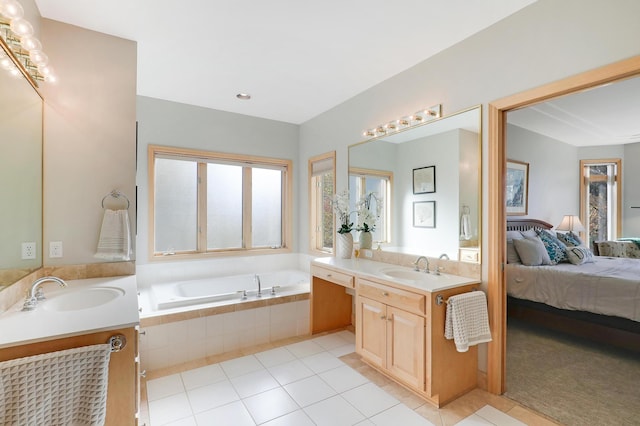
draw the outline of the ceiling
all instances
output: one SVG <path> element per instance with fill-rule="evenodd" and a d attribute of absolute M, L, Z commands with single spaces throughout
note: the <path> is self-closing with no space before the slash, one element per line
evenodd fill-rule
<path fill-rule="evenodd" d="M 128 0 L 35 0 L 43 17 L 135 41 L 138 45 L 137 92 L 141 95 L 297 124 L 302 123 L 507 17 L 537 0 L 333 0 L 315 1 L 293 0 L 188 0 L 180 1 Z M 252 100 L 238 100 L 235 95 L 241 92 L 251 94 Z"/>
<path fill-rule="evenodd" d="M 592 146 L 613 145 L 640 142 L 640 76 L 597 87 L 593 89 L 568 95 L 543 103 L 507 113 L 507 119 L 509 123 L 575 146 Z"/>

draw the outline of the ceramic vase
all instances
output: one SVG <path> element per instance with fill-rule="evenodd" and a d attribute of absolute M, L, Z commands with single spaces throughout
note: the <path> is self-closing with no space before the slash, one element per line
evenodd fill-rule
<path fill-rule="evenodd" d="M 353 247 L 353 235 L 350 233 L 338 233 L 336 243 L 336 258 L 349 259 L 352 257 Z"/>
<path fill-rule="evenodd" d="M 372 236 L 371 232 L 369 232 L 361 231 L 359 237 L 359 248 L 362 249 L 371 249 L 372 247 Z"/>

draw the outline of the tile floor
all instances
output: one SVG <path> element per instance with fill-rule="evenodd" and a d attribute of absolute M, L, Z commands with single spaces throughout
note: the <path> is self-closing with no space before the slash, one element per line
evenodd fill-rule
<path fill-rule="evenodd" d="M 475 390 L 440 409 L 434 407 L 364 364 L 354 353 L 354 334 L 345 330 L 311 338 L 183 371 L 149 379 L 146 383 L 146 400 L 149 405 L 143 404 L 142 417 L 148 426 L 259 425 L 289 425 L 293 426 L 322 425 L 338 426 L 343 425 L 439 425 L 479 426 L 494 425 L 553 425 L 554 423 L 505 398 L 489 394 L 481 390 Z"/>

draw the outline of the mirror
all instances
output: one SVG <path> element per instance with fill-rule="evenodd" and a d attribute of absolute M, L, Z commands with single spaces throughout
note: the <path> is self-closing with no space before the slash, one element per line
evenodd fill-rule
<path fill-rule="evenodd" d="M 0 148 L 0 202 L 2 206 L 0 210 L 0 234 L 2 238 L 0 246 L 0 289 L 7 287 L 42 266 L 42 115 L 43 107 L 42 98 L 24 76 L 13 76 L 4 69 L 0 68 Z M 5 52 L 0 45 L 0 56 L 5 57 Z M 23 243 L 31 243 L 23 248 Z"/>
<path fill-rule="evenodd" d="M 349 191 L 353 207 L 363 195 L 373 192 L 380 198 L 383 206 L 373 237 L 375 249 L 379 241 L 382 250 L 436 257 L 445 254 L 452 260 L 480 262 L 481 231 L 481 105 L 473 108 L 453 114 L 413 127 L 349 146 Z"/>

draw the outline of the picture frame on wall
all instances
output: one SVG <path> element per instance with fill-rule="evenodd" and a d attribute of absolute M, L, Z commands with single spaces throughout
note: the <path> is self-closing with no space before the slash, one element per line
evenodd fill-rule
<path fill-rule="evenodd" d="M 524 215 L 528 215 L 528 185 L 529 163 L 513 160 L 507 160 L 506 183 L 505 197 L 506 209 L 506 213 L 511 216 Z"/>
<path fill-rule="evenodd" d="M 418 201 L 413 203 L 413 226 L 420 228 L 436 228 L 436 201 Z"/>
<path fill-rule="evenodd" d="M 436 193 L 436 179 L 435 164 L 434 166 L 430 166 L 418 168 L 413 169 L 413 194 Z"/>

